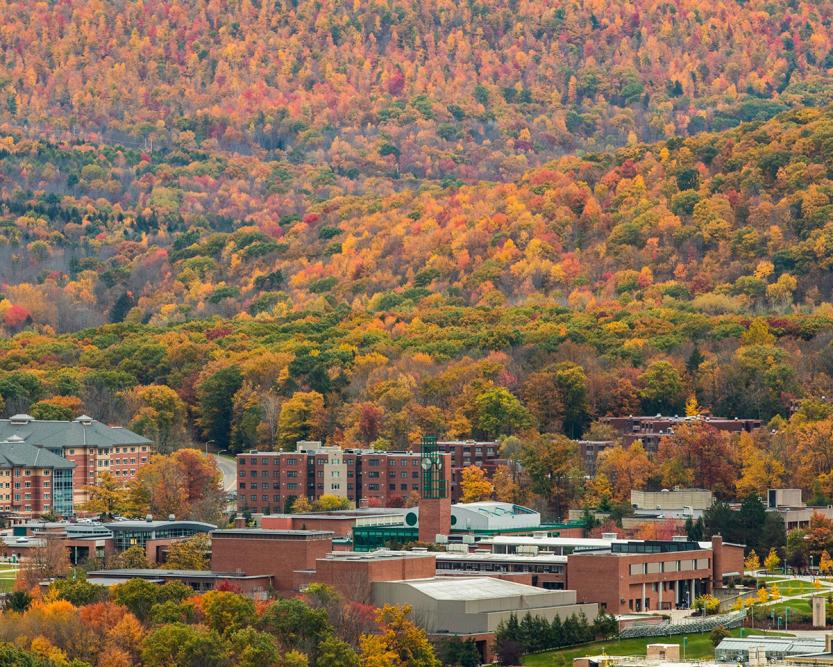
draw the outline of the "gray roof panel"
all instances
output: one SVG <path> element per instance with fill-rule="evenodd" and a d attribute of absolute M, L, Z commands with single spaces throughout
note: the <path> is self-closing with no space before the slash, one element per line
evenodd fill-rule
<path fill-rule="evenodd" d="M 107 447 L 129 445 L 150 445 L 151 441 L 125 428 L 119 427 L 111 427 L 94 420 L 86 421 L 66 421 L 34 420 L 22 422 L 18 420 L 0 419 L 0 441 L 8 439 L 11 435 L 17 435 L 30 444 L 48 448 L 71 447 Z"/>

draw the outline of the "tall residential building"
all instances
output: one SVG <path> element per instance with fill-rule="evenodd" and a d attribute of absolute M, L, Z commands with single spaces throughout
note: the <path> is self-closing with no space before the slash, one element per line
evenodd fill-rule
<path fill-rule="evenodd" d="M 73 501 L 76 508 L 89 500 L 86 487 L 95 485 L 101 473 L 108 470 L 117 480 L 126 481 L 133 478 L 140 467 L 148 462 L 153 450 L 151 441 L 125 428 L 108 426 L 86 416 L 81 416 L 71 421 L 38 420 L 26 414 L 19 414 L 7 419 L 0 419 L 0 441 L 16 437 L 26 444 L 46 450 L 74 464 L 72 473 Z"/>
<path fill-rule="evenodd" d="M 73 515 L 73 472 L 74 464 L 48 450 L 26 443 L 19 436 L 13 435 L 0 442 L 0 512 L 22 518 L 31 518 L 51 513 L 63 516 Z"/>

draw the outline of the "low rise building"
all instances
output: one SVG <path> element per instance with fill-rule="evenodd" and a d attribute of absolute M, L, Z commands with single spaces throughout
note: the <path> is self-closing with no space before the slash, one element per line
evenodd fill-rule
<path fill-rule="evenodd" d="M 825 637 L 781 637 L 769 635 L 752 635 L 746 637 L 726 637 L 715 647 L 715 659 L 721 662 L 743 663 L 748 665 L 751 652 L 764 651 L 768 661 L 782 660 L 788 657 L 822 653 L 825 649 Z"/>
<path fill-rule="evenodd" d="M 767 511 L 778 513 L 782 517 L 787 531 L 808 528 L 813 514 L 819 514 L 828 519 L 833 519 L 833 506 L 807 506 L 803 500 L 803 493 L 801 489 L 769 489 L 767 496 Z"/>
<path fill-rule="evenodd" d="M 325 445 L 317 441 L 300 441 L 292 452 L 267 452 L 251 451 L 237 455 L 237 510 L 268 514 L 288 512 L 293 501 L 300 496 L 313 502 L 326 493 L 344 496 L 359 506 L 363 504 L 376 507 L 402 506 L 412 498 L 419 496 L 421 479 L 421 453 L 414 451 L 379 451 L 371 449 L 344 449 Z M 437 450 L 450 456 L 450 496 L 453 502 L 459 499 L 461 470 L 475 464 L 491 474 L 501 461 L 498 442 L 456 441 L 436 442 Z"/>
<path fill-rule="evenodd" d="M 91 571 L 86 575 L 89 583 L 108 587 L 121 584 L 133 579 L 139 579 L 160 584 L 176 581 L 186 584 L 198 593 L 217 589 L 220 585 L 257 599 L 266 599 L 271 591 L 271 582 L 268 576 L 247 575 L 235 572 L 220 572 L 197 570 L 154 569 L 112 569 Z"/>
<path fill-rule="evenodd" d="M 629 445 L 637 440 L 641 441 L 647 451 L 653 454 L 658 451 L 660 442 L 663 437 L 673 436 L 676 427 L 689 423 L 703 422 L 721 431 L 730 432 L 752 432 L 761 427 L 761 420 L 753 419 L 743 419 L 706 416 L 702 415 L 692 416 L 657 416 L 614 416 L 602 417 L 600 421 L 610 425 L 617 431 L 618 439 L 625 445 Z"/>
<path fill-rule="evenodd" d="M 336 551 L 316 560 L 315 569 L 305 573 L 310 583 L 314 582 L 327 584 L 339 591 L 348 599 L 367 604 L 371 602 L 373 583 L 383 581 L 395 581 L 432 578 L 436 575 L 436 554 L 425 551 L 403 551 L 381 550 L 374 552 L 348 552 Z"/>
<path fill-rule="evenodd" d="M 267 529 L 318 530 L 333 531 L 335 538 L 350 539 L 354 528 L 358 526 L 400 526 L 404 524 L 404 517 L 407 510 L 403 508 L 359 508 L 359 509 L 289 514 L 276 514 L 263 516 L 258 519 L 259 527 Z"/>
<path fill-rule="evenodd" d="M 329 531 L 305 530 L 225 529 L 212 531 L 211 567 L 213 571 L 238 572 L 250 575 L 263 575 L 269 577 L 272 588 L 278 591 L 296 591 L 311 579 L 306 573 L 315 570 L 317 560 L 324 557 L 332 551 L 333 532 Z"/>
<path fill-rule="evenodd" d="M 495 631 L 500 623 L 509 619 L 512 614 L 522 617 L 527 613 L 544 618 L 550 621 L 556 617 L 564 619 L 574 614 L 583 614 L 590 620 L 598 614 L 598 605 L 578 603 L 574 591 L 551 591 L 490 577 L 438 577 L 401 581 L 380 581 L 372 583 L 372 603 L 377 606 L 388 604 L 411 606 L 416 622 L 426 629 L 431 638 L 454 637 L 475 641 L 484 662 L 490 662 L 493 656 L 491 652 Z"/>
<path fill-rule="evenodd" d="M 672 490 L 666 489 L 658 491 L 632 490 L 630 500 L 633 508 L 640 510 L 671 512 L 681 512 L 687 508 L 701 513 L 713 504 L 714 499 L 712 491 L 701 489 L 688 489 L 676 488 Z"/>
<path fill-rule="evenodd" d="M 606 612 L 616 614 L 690 607 L 696 597 L 711 592 L 713 587 L 722 585 L 723 577 L 743 572 L 743 549 L 741 545 L 724 544 L 717 535 L 711 542 L 665 541 L 615 541 L 609 548 L 575 552 L 568 558 L 567 573 L 567 586 L 577 591 L 578 599 L 598 602 Z"/>
<path fill-rule="evenodd" d="M 451 551 L 436 553 L 436 574 L 444 576 L 491 576 L 515 581 L 549 590 L 564 590 L 566 586 L 568 556 L 548 554 L 533 555 L 513 554 L 497 554 L 480 550 L 472 552 Z"/>
<path fill-rule="evenodd" d="M 152 563 L 159 563 L 165 561 L 161 553 L 173 543 L 200 533 L 209 533 L 217 528 L 215 524 L 193 521 L 179 521 L 171 517 L 167 520 L 154 520 L 150 517 L 145 520 L 138 520 L 116 521 L 103 524 L 113 535 L 113 548 L 115 552 L 121 552 L 133 546 L 139 546 L 145 549 L 148 560 Z"/>

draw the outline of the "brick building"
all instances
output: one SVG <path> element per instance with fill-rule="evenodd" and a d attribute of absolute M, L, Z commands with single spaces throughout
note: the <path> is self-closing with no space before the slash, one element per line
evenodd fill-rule
<path fill-rule="evenodd" d="M 266 529 L 320 530 L 333 532 L 335 538 L 348 539 L 352 537 L 353 531 L 356 526 L 402 526 L 406 510 L 402 508 L 360 508 L 358 509 L 303 513 L 266 515 L 260 518 L 259 527 Z"/>
<path fill-rule="evenodd" d="M 652 416 L 602 417 L 601 421 L 613 427 L 624 444 L 628 445 L 637 440 L 641 440 L 647 452 L 654 453 L 658 451 L 660 440 L 664 437 L 673 435 L 675 428 L 688 423 L 697 422 L 705 423 L 721 431 L 734 433 L 745 432 L 751 432 L 761 427 L 761 421 L 756 419 L 734 419 L 706 416 L 685 417 L 656 415 Z"/>
<path fill-rule="evenodd" d="M 419 454 L 408 452 L 379 452 L 371 450 L 342 450 L 336 447 L 314 447 L 305 442 L 295 452 L 250 452 L 237 455 L 238 486 L 237 505 L 239 511 L 247 510 L 264 514 L 288 512 L 295 498 L 306 497 L 311 503 L 325 494 L 342 495 L 357 505 L 361 502 L 380 507 L 404 504 L 409 497 L 419 493 L 420 473 Z"/>
<path fill-rule="evenodd" d="M 49 451 L 24 442 L 19 436 L 11 435 L 4 441 L 0 441 L 0 512 L 22 518 L 32 518 L 51 513 L 63 516 L 70 516 L 73 512 L 73 463 Z"/>
<path fill-rule="evenodd" d="M 416 452 L 390 452 L 361 449 L 343 449 L 323 446 L 320 442 L 300 442 L 293 452 L 250 452 L 237 454 L 237 510 L 268 514 L 287 512 L 295 499 L 304 495 L 311 503 L 325 494 L 342 495 L 358 505 L 362 503 L 374 507 L 401 506 L 420 493 L 420 454 Z M 451 501 L 456 502 L 459 497 L 459 484 L 462 468 L 475 464 L 491 474 L 500 461 L 497 442 L 447 441 L 437 443 L 438 451 L 450 454 L 451 476 Z"/>
<path fill-rule="evenodd" d="M 430 579 L 436 575 L 436 554 L 427 552 L 411 551 L 378 551 L 370 553 L 344 552 L 333 552 L 316 560 L 315 570 L 308 573 L 310 581 L 327 584 L 339 591 L 348 599 L 364 603 L 370 603 L 372 596 L 372 586 L 374 582 L 422 579 Z"/>
<path fill-rule="evenodd" d="M 295 591 L 306 578 L 302 572 L 315 570 L 317 559 L 322 558 L 332 551 L 333 533 L 328 531 L 250 529 L 225 529 L 212 532 L 211 570 L 223 572 L 240 572 L 249 575 L 266 575 L 271 577 L 272 587 L 278 591 Z"/>
<path fill-rule="evenodd" d="M 578 599 L 597 602 L 609 613 L 617 614 L 689 607 L 697 596 L 711 592 L 713 587 L 721 585 L 725 575 L 742 573 L 743 569 L 743 546 L 724 544 L 718 535 L 709 543 L 666 541 L 630 541 L 613 543 L 609 549 L 601 550 L 576 551 L 567 558 L 567 586 L 577 591 Z"/>
<path fill-rule="evenodd" d="M 71 421 L 37 420 L 28 415 L 19 414 L 7 419 L 0 419 L 0 441 L 15 437 L 32 446 L 46 450 L 74 464 L 72 471 L 73 502 L 76 507 L 86 502 L 88 498 L 86 487 L 95 485 L 101 472 L 108 471 L 117 479 L 124 481 L 134 478 L 138 468 L 147 463 L 152 453 L 151 441 L 125 428 L 108 426 L 86 416 L 81 416 Z"/>

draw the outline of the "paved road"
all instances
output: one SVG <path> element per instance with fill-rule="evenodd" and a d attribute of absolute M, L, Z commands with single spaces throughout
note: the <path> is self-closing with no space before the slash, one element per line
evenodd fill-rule
<path fill-rule="evenodd" d="M 236 490 L 237 486 L 236 476 L 237 477 L 236 465 L 235 461 L 212 453 L 214 457 L 218 467 L 223 476 L 223 487 L 226 492 L 229 493 Z"/>

